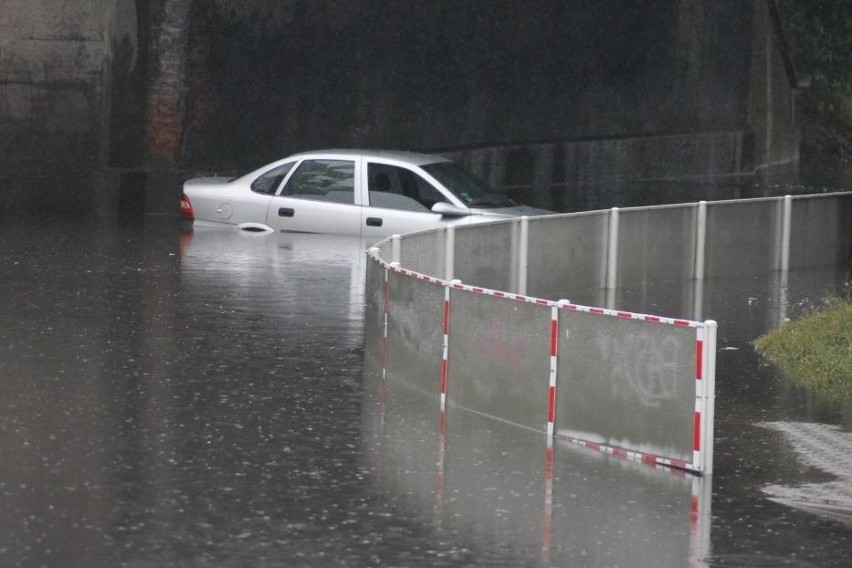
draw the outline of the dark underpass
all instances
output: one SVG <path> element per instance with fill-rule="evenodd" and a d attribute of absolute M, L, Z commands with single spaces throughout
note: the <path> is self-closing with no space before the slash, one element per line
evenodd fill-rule
<path fill-rule="evenodd" d="M 532 6 L 510 1 L 420 2 L 269 0 L 115 0 L 54 3 L 63 9 L 13 0 L 0 5 L 0 25 L 6 54 L 0 61 L 0 151 L 0 212 L 139 216 L 143 212 L 174 213 L 182 179 L 200 173 L 241 173 L 293 152 L 326 147 L 360 147 L 439 151 L 450 155 L 520 202 L 559 211 L 743 197 L 784 191 L 773 185 L 791 181 L 799 160 L 797 96 L 801 89 L 775 1 L 697 2 L 690 0 L 655 0 L 631 5 L 615 0 L 542 1 Z"/>
<path fill-rule="evenodd" d="M 566 211 L 823 190 L 798 183 L 798 84 L 775 2 L 616 1 L 470 2 L 112 0 L 78 2 L 9 0 L 0 5 L 0 406 L 0 566 L 162 566 L 846 566 L 850 549 L 850 407 L 793 387 L 756 356 L 749 341 L 849 283 L 849 266 L 790 273 L 786 282 L 764 277 L 706 283 L 703 316 L 720 320 L 715 475 L 704 482 L 557 443 L 550 455 L 541 438 L 474 415 L 456 419 L 446 432 L 433 428 L 437 416 L 372 378 L 363 352 L 364 242 L 321 236 L 190 231 L 176 222 L 181 182 L 198 173 L 240 173 L 295 151 L 335 145 L 443 151 L 523 203 Z M 712 492 L 712 508 L 694 506 L 700 492 Z"/>

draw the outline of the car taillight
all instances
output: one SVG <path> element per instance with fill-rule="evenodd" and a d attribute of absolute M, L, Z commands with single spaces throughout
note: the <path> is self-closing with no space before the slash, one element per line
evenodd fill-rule
<path fill-rule="evenodd" d="M 180 208 L 181 216 L 186 219 L 190 220 L 194 220 L 194 214 L 191 202 L 186 194 L 182 194 L 180 201 Z"/>

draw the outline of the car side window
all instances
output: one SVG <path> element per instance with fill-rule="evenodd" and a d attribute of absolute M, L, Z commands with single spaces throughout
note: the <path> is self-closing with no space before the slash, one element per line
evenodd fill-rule
<path fill-rule="evenodd" d="M 436 202 L 446 200 L 444 196 L 428 182 L 414 172 L 405 168 L 384 164 L 370 163 L 368 167 L 369 191 L 370 206 L 411 211 L 428 212 Z"/>
<path fill-rule="evenodd" d="M 289 162 L 274 168 L 263 174 L 254 180 L 251 185 L 252 191 L 262 194 L 272 195 L 276 192 L 282 181 L 287 174 L 294 166 L 295 162 Z"/>
<path fill-rule="evenodd" d="M 354 204 L 354 161 L 344 160 L 330 160 L 318 159 L 303 161 L 290 178 L 281 194 L 292 197 L 348 204 Z"/>

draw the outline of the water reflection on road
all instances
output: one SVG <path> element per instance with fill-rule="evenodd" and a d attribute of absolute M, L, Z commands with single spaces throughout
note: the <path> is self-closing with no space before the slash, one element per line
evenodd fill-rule
<path fill-rule="evenodd" d="M 747 341 L 844 279 L 839 270 L 790 274 L 784 288 L 765 278 L 705 283 L 697 305 L 695 288 L 666 289 L 663 284 L 620 293 L 625 308 L 656 313 L 697 308 L 720 321 L 716 459 L 712 510 L 700 504 L 709 487 L 689 476 L 653 469 L 559 443 L 549 451 L 540 436 L 462 413 L 445 426 L 431 401 L 375 378 L 362 352 L 364 241 L 312 235 L 256 235 L 227 231 L 185 231 L 170 221 L 149 220 L 137 227 L 3 224 L 0 233 L 0 457 L 0 566 L 557 566 L 626 566 L 747 565 L 845 566 L 852 530 L 842 523 L 769 500 L 764 487 L 830 481 L 830 476 L 797 459 L 783 434 L 758 423 L 816 420 L 851 428 L 852 412 L 791 387 L 757 359 Z"/>
<path fill-rule="evenodd" d="M 684 566 L 706 555 L 710 510 L 699 511 L 703 480 L 662 467 L 655 468 L 561 443 L 549 449 L 539 433 L 450 407 L 451 418 L 444 421 L 432 400 L 398 382 L 377 380 L 365 383 L 376 392 L 365 393 L 363 430 L 364 456 L 377 487 L 394 495 L 408 508 L 431 516 L 431 523 L 442 537 L 444 556 L 457 558 L 463 565 L 548 566 Z"/>

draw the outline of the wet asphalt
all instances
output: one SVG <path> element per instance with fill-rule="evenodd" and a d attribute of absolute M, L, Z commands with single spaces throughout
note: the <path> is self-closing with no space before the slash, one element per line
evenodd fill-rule
<path fill-rule="evenodd" d="M 621 308 L 719 320 L 715 475 L 706 480 L 628 462 L 560 443 L 550 450 L 539 436 L 484 417 L 459 413 L 443 423 L 431 400 L 376 378 L 364 346 L 364 250 L 370 243 L 332 236 L 240 233 L 235 231 L 191 230 L 171 219 L 151 217 L 137 223 L 56 221 L 50 223 L 2 222 L 0 235 L 0 566 L 94 567 L 107 566 L 850 566 L 852 525 L 839 508 L 849 487 L 842 470 L 828 471 L 818 454 L 849 446 L 852 408 L 794 387 L 755 354 L 749 342 L 760 333 L 803 311 L 850 280 L 844 266 L 704 284 L 697 314 L 695 295 L 659 290 L 624 291 Z M 827 438 L 813 447 L 790 435 L 801 422 L 829 425 Z M 825 493 L 796 493 L 796 487 L 836 483 Z M 689 298 L 683 307 L 672 305 L 672 297 Z M 713 495 L 711 508 L 700 494 Z"/>

